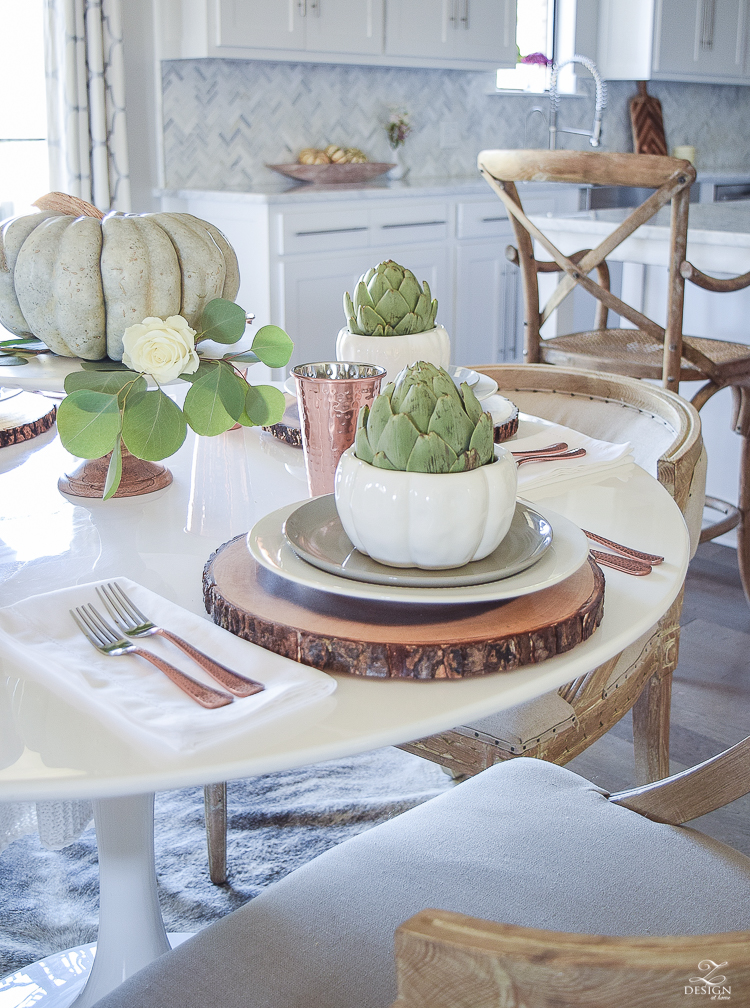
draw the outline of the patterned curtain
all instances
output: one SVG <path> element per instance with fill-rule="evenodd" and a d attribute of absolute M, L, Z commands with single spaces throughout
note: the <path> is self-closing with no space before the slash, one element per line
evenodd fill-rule
<path fill-rule="evenodd" d="M 52 189 L 84 198 L 105 212 L 114 209 L 129 212 L 130 203 L 124 85 L 123 44 L 119 0 L 45 0 L 45 49 L 48 114 L 48 140 Z"/>

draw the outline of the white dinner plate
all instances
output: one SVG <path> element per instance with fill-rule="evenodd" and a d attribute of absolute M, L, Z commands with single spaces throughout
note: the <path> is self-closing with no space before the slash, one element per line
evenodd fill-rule
<path fill-rule="evenodd" d="M 393 587 L 350 580 L 316 568 L 299 557 L 287 542 L 283 529 L 285 521 L 304 502 L 298 502 L 286 506 L 260 519 L 247 535 L 247 546 L 254 559 L 271 572 L 297 584 L 328 593 L 371 600 L 425 604 L 456 604 L 485 602 L 531 594 L 561 582 L 574 573 L 587 560 L 588 543 L 582 531 L 566 518 L 554 512 L 533 506 L 552 526 L 553 542 L 542 558 L 532 567 L 514 576 L 484 584 L 447 588 Z"/>
<path fill-rule="evenodd" d="M 465 381 L 471 386 L 479 402 L 495 394 L 498 389 L 497 382 L 487 376 L 466 368 L 451 365 L 447 370 L 457 383 Z M 292 395 L 296 396 L 296 385 L 294 377 L 290 375 L 286 380 L 284 386 L 285 391 Z"/>
<path fill-rule="evenodd" d="M 392 586 L 421 587 L 455 587 L 492 582 L 515 575 L 537 563 L 552 543 L 552 529 L 548 522 L 532 508 L 518 501 L 510 529 L 497 548 L 484 559 L 447 569 L 432 570 L 415 567 L 402 568 L 383 565 L 355 548 L 342 526 L 336 509 L 334 493 L 313 498 L 300 506 L 284 524 L 284 535 L 294 550 L 303 560 L 324 571 L 356 581 Z"/>
<path fill-rule="evenodd" d="M 448 372 L 456 384 L 460 386 L 461 382 L 466 382 L 470 387 L 474 387 L 479 382 L 481 377 L 479 373 L 471 369 L 459 366 L 449 365 L 447 369 Z"/>

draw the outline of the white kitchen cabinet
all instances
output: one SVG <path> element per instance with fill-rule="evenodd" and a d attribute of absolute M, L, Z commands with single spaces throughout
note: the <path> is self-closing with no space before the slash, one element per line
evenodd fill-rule
<path fill-rule="evenodd" d="M 750 70 L 747 59 L 747 37 L 750 0 L 602 0 L 599 17 L 598 64 L 605 79 L 666 80 L 709 83 L 750 84 Z"/>
<path fill-rule="evenodd" d="M 218 58 L 262 59 L 388 66 L 489 70 L 515 65 L 516 0 L 155 0 L 159 9 L 160 59 Z"/>
<path fill-rule="evenodd" d="M 371 265 L 368 253 L 343 253 L 333 256 L 300 257 L 278 263 L 276 274 L 277 288 L 274 299 L 280 310 L 273 320 L 288 332 L 295 344 L 293 355 L 289 368 L 302 363 L 335 359 L 335 342 L 338 331 L 345 324 L 343 310 L 343 291 L 352 291 L 361 274 Z"/>
<path fill-rule="evenodd" d="M 217 48 L 236 48 L 294 50 L 299 58 L 299 52 L 307 50 L 334 53 L 381 54 L 383 42 L 383 0 L 218 0 L 218 33 Z"/>
<path fill-rule="evenodd" d="M 489 60 L 496 66 L 514 66 L 516 58 L 515 23 L 516 19 L 516 0 L 387 0 L 386 43 L 385 48 L 386 54 L 400 57 L 415 56 L 440 59 Z"/>
<path fill-rule="evenodd" d="M 505 240 L 464 243 L 457 249 L 456 278 L 455 338 L 453 344 L 455 361 L 468 366 L 518 360 L 522 353 L 521 300 L 518 268 L 507 260 L 504 251 L 505 245 L 511 243 L 512 237 L 509 227 Z"/>
<path fill-rule="evenodd" d="M 438 319 L 451 334 L 454 363 L 477 364 L 520 359 L 522 335 L 522 307 L 519 270 L 507 261 L 504 249 L 513 242 L 512 229 L 502 203 L 476 183 L 457 184 L 406 193 L 365 191 L 359 199 L 356 192 L 334 199 L 301 190 L 265 197 L 259 194 L 190 193 L 162 198 L 164 210 L 184 210 L 213 223 L 223 231 L 238 253 L 242 281 L 237 302 L 255 314 L 257 327 L 271 322 L 284 327 L 296 344 L 292 364 L 329 359 L 335 354 L 335 337 L 345 322 L 342 303 L 344 291 L 353 291 L 359 277 L 370 267 L 391 257 L 414 272 L 420 281 L 426 280 L 439 303 Z M 574 211 L 579 207 L 579 189 L 574 186 L 547 186 L 528 183 L 521 186 L 523 203 L 531 213 Z"/>
<path fill-rule="evenodd" d="M 438 321 L 444 318 L 450 327 L 452 299 L 452 280 L 448 248 L 431 246 L 400 248 L 392 246 L 355 253 L 342 253 L 332 256 L 297 257 L 279 263 L 277 275 L 278 288 L 275 299 L 282 313 L 273 319 L 287 331 L 296 344 L 289 368 L 301 363 L 335 359 L 335 343 L 338 332 L 346 323 L 343 308 L 343 291 L 352 293 L 360 276 L 378 262 L 391 258 L 408 265 L 421 281 L 426 280 L 440 303 Z"/>

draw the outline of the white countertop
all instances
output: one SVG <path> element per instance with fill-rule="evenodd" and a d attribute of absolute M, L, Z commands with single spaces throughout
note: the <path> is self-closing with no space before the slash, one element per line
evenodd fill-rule
<path fill-rule="evenodd" d="M 687 259 L 700 269 L 709 272 L 742 273 L 750 269 L 750 200 L 713 203 L 690 204 Z M 558 246 L 563 253 L 569 254 L 607 235 L 632 212 L 632 208 L 617 208 L 531 218 Z M 669 226 L 669 208 L 665 207 L 614 250 L 608 259 L 652 265 L 666 265 L 668 256 Z"/>
<path fill-rule="evenodd" d="M 185 189 L 172 189 L 154 190 L 154 196 L 177 199 L 207 199 L 217 202 L 264 204 L 316 201 L 340 201 L 354 199 L 375 200 L 387 198 L 397 198 L 493 195 L 483 179 L 477 175 L 461 177 L 409 177 L 400 181 L 390 181 L 384 176 L 366 184 L 318 185 L 298 183 L 279 175 L 277 181 L 260 183 L 249 191 Z M 737 170 L 698 172 L 697 182 L 717 184 L 750 184 L 750 172 Z M 558 184 L 538 183 L 519 183 L 520 187 L 531 186 L 554 189 Z"/>
<path fill-rule="evenodd" d="M 207 199 L 217 202 L 263 204 L 316 201 L 339 201 L 355 199 L 372 200 L 398 198 L 488 195 L 492 196 L 491 190 L 480 176 L 406 179 L 401 181 L 391 181 L 383 177 L 366 184 L 317 185 L 305 183 L 295 183 L 280 175 L 278 183 L 261 183 L 251 191 L 181 189 L 177 190 L 157 190 L 154 195 L 164 198 L 191 199 Z"/>

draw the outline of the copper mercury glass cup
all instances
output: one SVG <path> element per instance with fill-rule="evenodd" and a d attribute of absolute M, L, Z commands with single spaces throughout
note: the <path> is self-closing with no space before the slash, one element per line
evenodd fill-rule
<path fill-rule="evenodd" d="M 299 406 L 304 454 L 310 494 L 316 496 L 334 492 L 334 477 L 339 460 L 344 451 L 354 443 L 358 415 L 362 405 L 372 405 L 387 369 L 375 365 L 343 361 L 304 363 L 293 368 Z"/>

